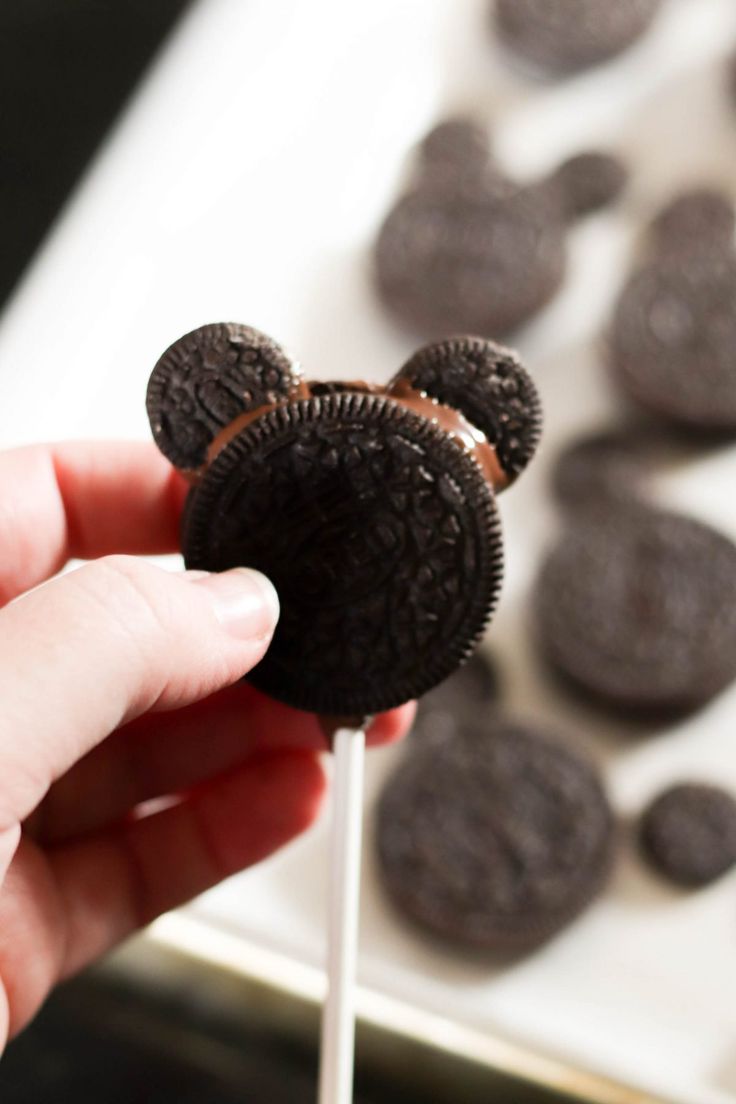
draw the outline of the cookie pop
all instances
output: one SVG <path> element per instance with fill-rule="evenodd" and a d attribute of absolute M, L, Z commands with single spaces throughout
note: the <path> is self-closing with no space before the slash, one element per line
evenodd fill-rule
<path fill-rule="evenodd" d="M 245 564 L 268 574 L 280 596 L 282 615 L 267 655 L 248 677 L 255 686 L 289 705 L 319 713 L 332 737 L 336 773 L 329 942 L 329 994 L 324 1018 L 320 1094 L 321 1104 L 344 1104 L 351 1096 L 353 1017 L 352 1009 L 361 817 L 361 776 L 366 718 L 425 693 L 469 657 L 490 619 L 500 587 L 503 557 L 496 494 L 516 478 L 533 454 L 540 433 L 541 413 L 535 386 L 512 352 L 481 338 L 455 338 L 430 345 L 416 353 L 384 388 L 363 383 L 310 383 L 276 343 L 252 328 L 234 323 L 203 326 L 175 342 L 158 361 L 148 385 L 147 408 L 156 443 L 192 483 L 182 521 L 182 546 L 187 567 L 218 571 Z"/>

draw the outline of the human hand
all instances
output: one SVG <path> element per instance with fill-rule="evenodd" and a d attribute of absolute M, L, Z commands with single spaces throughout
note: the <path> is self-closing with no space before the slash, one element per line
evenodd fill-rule
<path fill-rule="evenodd" d="M 0 722 L 0 1047 L 31 1018 L 55 982 L 79 969 L 137 928 L 231 874 L 262 859 L 306 828 L 317 814 L 325 785 L 317 753 L 326 745 L 316 718 L 276 703 L 238 680 L 263 656 L 277 620 L 277 600 L 270 584 L 256 572 L 170 573 L 134 556 L 175 550 L 186 484 L 151 444 L 69 444 L 23 448 L 0 454 L 0 605 Z M 411 706 L 379 716 L 368 735 L 372 744 L 397 739 L 410 723 Z M 72 557 L 95 561 L 45 583 Z M 143 803 L 168 798 L 148 810 Z"/>

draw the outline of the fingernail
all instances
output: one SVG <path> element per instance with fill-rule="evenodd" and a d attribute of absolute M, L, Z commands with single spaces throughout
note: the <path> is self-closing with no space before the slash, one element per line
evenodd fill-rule
<path fill-rule="evenodd" d="M 216 617 L 225 630 L 231 635 L 239 639 L 258 640 L 271 637 L 279 617 L 279 600 L 276 590 L 268 578 L 256 570 L 244 568 L 235 568 L 219 574 L 211 574 L 193 581 L 193 585 L 204 588 L 211 596 Z"/>

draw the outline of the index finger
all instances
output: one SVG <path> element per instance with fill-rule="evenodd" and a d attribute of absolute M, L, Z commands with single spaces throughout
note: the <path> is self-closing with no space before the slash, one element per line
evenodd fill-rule
<path fill-rule="evenodd" d="M 89 559 L 114 553 L 153 554 L 174 551 L 178 548 L 180 515 L 187 489 L 185 480 L 150 442 L 67 442 L 26 446 L 0 453 L 0 605 L 52 576 L 71 558 Z"/>

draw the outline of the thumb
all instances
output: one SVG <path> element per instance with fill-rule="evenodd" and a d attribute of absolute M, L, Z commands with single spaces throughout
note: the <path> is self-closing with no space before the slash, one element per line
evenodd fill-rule
<path fill-rule="evenodd" d="M 53 780 L 121 724 L 151 709 L 177 708 L 204 697 L 240 678 L 260 660 L 267 648 L 278 617 L 278 599 L 272 584 L 258 572 L 239 568 L 219 575 L 199 572 L 172 574 L 132 556 L 104 557 L 56 579 L 27 594 L 0 611 L 0 830 L 12 830 L 38 803 Z"/>

